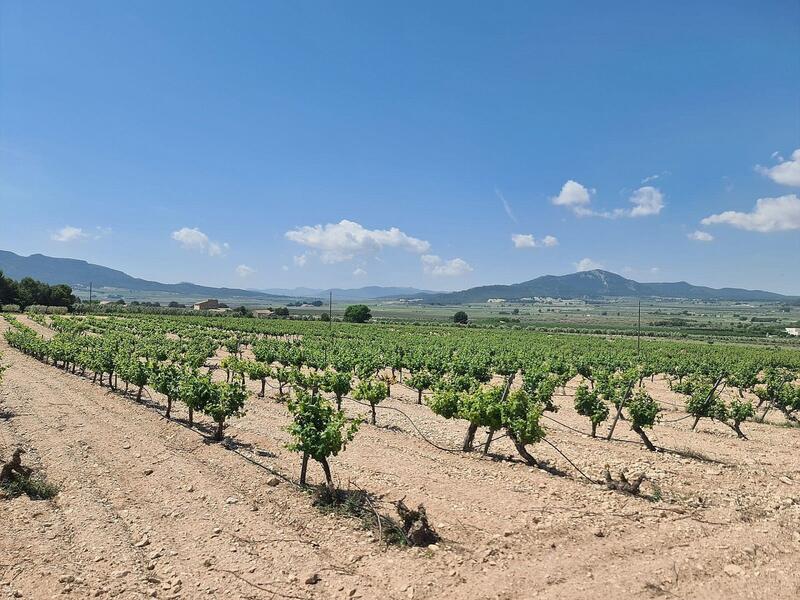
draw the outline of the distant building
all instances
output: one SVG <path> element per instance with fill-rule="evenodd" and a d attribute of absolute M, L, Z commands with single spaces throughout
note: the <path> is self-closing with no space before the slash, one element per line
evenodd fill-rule
<path fill-rule="evenodd" d="M 207 300 L 195 303 L 193 306 L 193 310 L 208 310 L 215 309 L 219 308 L 219 301 L 215 299 L 207 299 Z"/>
<path fill-rule="evenodd" d="M 274 311 L 270 309 L 257 309 L 252 311 L 253 316 L 256 318 L 268 318 L 274 316 Z"/>
<path fill-rule="evenodd" d="M 500 298 L 491 298 L 487 300 L 487 303 L 495 304 L 499 304 L 507 302 L 505 301 L 507 300 Z"/>
<path fill-rule="evenodd" d="M 800 336 L 800 328 L 786 328 L 785 330 L 789 335 L 794 336 Z"/>

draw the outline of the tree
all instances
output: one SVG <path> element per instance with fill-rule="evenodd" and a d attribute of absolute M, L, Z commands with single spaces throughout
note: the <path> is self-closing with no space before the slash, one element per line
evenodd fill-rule
<path fill-rule="evenodd" d="M 352 440 L 358 428 L 359 421 L 349 421 L 342 411 L 335 410 L 329 401 L 318 394 L 310 394 L 303 390 L 297 390 L 295 399 L 289 401 L 288 408 L 293 417 L 293 423 L 287 428 L 294 440 L 286 446 L 291 450 L 302 453 L 300 485 L 306 486 L 307 465 L 309 457 L 319 462 L 323 469 L 328 487 L 333 489 L 333 480 L 328 460 L 329 456 L 335 456 L 346 447 L 346 444 Z"/>
<path fill-rule="evenodd" d="M 372 317 L 369 307 L 362 304 L 351 305 L 346 308 L 344 315 L 344 319 L 346 322 L 359 323 L 363 323 L 369 321 Z"/>
<path fill-rule="evenodd" d="M 467 324 L 469 319 L 467 313 L 464 311 L 457 311 L 453 316 L 453 322 L 459 324 Z"/>
<path fill-rule="evenodd" d="M 366 379 L 359 382 L 354 391 L 353 397 L 357 400 L 365 401 L 370 405 L 371 411 L 371 424 L 376 426 L 376 406 L 388 396 L 388 389 L 386 384 L 382 381 L 371 379 Z"/>
<path fill-rule="evenodd" d="M 319 319 L 322 321 L 326 322 L 330 321 L 330 317 L 329 313 L 325 312 L 324 312 L 320 314 Z"/>

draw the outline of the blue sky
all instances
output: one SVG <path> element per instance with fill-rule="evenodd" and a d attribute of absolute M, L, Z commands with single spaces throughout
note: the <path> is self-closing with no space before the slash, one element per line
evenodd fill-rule
<path fill-rule="evenodd" d="M 750 287 L 800 294 L 800 151 L 800 94 L 800 3 L 793 1 L 741 2 L 405 2 L 401 3 L 349 2 L 45 2 L 0 0 L 0 249 L 81 258 L 151 279 L 244 287 L 411 285 L 431 289 L 458 289 L 487 283 L 508 283 L 599 266 L 641 280 L 686 280 L 697 284 Z"/>

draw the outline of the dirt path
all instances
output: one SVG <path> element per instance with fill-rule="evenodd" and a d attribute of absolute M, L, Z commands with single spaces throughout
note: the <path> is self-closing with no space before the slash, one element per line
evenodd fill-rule
<path fill-rule="evenodd" d="M 400 413 L 384 409 L 379 412 L 380 427 L 363 426 L 352 445 L 331 464 L 343 488 L 350 482 L 380 495 L 382 511 L 403 496 L 410 505 L 422 502 L 445 541 L 431 549 L 384 549 L 353 520 L 321 513 L 307 495 L 285 481 L 274 487 L 266 484 L 273 474 L 245 459 L 252 459 L 296 482 L 299 458 L 285 449 L 287 416 L 285 406 L 270 399 L 250 398 L 247 416 L 234 421 L 225 433 L 238 447 L 237 452 L 207 441 L 198 432 L 162 418 L 162 412 L 17 353 L 0 342 L 4 362 L 10 366 L 0 391 L 0 408 L 11 414 L 0 420 L 0 454 L 19 444 L 30 451 L 25 457 L 62 488 L 56 500 L 35 502 L 22 498 L 0 502 L 0 522 L 7 524 L 0 541 L 0 594 L 16 592 L 30 598 L 49 598 L 67 591 L 75 597 L 248 598 L 585 598 L 591 597 L 790 598 L 800 595 L 800 471 L 798 430 L 747 423 L 751 440 L 744 443 L 719 426 L 702 424 L 698 433 L 689 432 L 686 420 L 655 427 L 654 441 L 673 448 L 687 448 L 720 462 L 707 462 L 671 454 L 649 454 L 637 444 L 596 441 L 549 422 L 550 439 L 593 478 L 599 476 L 604 464 L 645 472 L 660 490 L 661 501 L 653 502 L 609 492 L 582 479 L 557 452 L 543 443 L 531 449 L 566 472 L 562 478 L 515 463 L 438 450 L 422 440 Z M 458 448 L 466 424 L 445 420 L 414 404 L 417 393 L 395 386 L 398 397 L 384 404 L 402 410 L 439 446 Z M 563 397 L 556 420 L 584 431 L 588 424 L 570 410 L 571 397 Z M 501 438 L 493 450 L 512 455 L 511 446 Z M 652 390 L 669 402 L 668 392 L 655 383 Z M 619 436 L 635 441 L 622 423 Z M 310 473 L 317 482 L 322 476 L 315 464 Z M 304 583 L 314 573 L 321 579 L 315 584 Z M 347 401 L 350 413 L 365 410 Z"/>

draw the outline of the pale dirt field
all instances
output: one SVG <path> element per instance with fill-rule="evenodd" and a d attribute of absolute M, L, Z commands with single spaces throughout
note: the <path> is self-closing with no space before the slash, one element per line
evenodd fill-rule
<path fill-rule="evenodd" d="M 384 547 L 354 519 L 320 513 L 309 495 L 290 483 L 299 477 L 299 456 L 286 450 L 287 408 L 270 397 L 249 399 L 245 418 L 234 419 L 225 434 L 234 444 L 208 443 L 203 433 L 184 427 L 185 409 L 176 407 L 177 421 L 164 420 L 162 399 L 154 394 L 149 406 L 11 350 L 0 337 L 3 362 L 10 366 L 0 390 L 0 456 L 17 446 L 26 448 L 25 462 L 41 469 L 62 490 L 53 501 L 0 500 L 0 597 L 45 598 L 439 598 L 741 598 L 788 599 L 800 597 L 800 430 L 750 423 L 743 425 L 751 440 L 739 441 L 729 429 L 704 421 L 693 434 L 687 420 L 657 425 L 650 436 L 657 445 L 702 453 L 706 461 L 665 453 L 649 453 L 637 444 L 593 440 L 547 420 L 548 438 L 592 478 L 599 478 L 605 464 L 647 474 L 646 494 L 660 488 L 660 502 L 627 496 L 587 482 L 545 442 L 530 448 L 534 455 L 565 471 L 563 478 L 513 462 L 438 449 L 423 441 L 404 417 L 394 410 L 378 409 L 379 428 L 363 424 L 353 443 L 330 464 L 341 486 L 360 486 L 379 496 L 379 511 L 393 513 L 391 502 L 404 497 L 409 505 L 423 504 L 444 541 L 430 549 Z M 443 420 L 415 402 L 417 393 L 395 384 L 392 399 L 380 405 L 402 409 L 434 444 L 458 449 L 467 423 Z M 658 379 L 647 386 L 665 405 L 665 422 L 680 418 L 679 399 Z M 567 425 L 588 432 L 588 422 L 572 411 L 571 384 L 555 418 Z M 492 447 L 499 455 L 513 455 L 512 446 L 503 438 Z M 626 423 L 619 423 L 616 435 L 635 441 Z M 322 470 L 310 464 L 310 478 L 319 483 Z M 347 412 L 364 414 L 362 408 L 346 400 Z M 275 472 L 281 476 L 278 486 L 266 485 Z M 261 384 L 248 382 L 254 393 Z M 318 583 L 305 583 L 315 573 Z"/>

